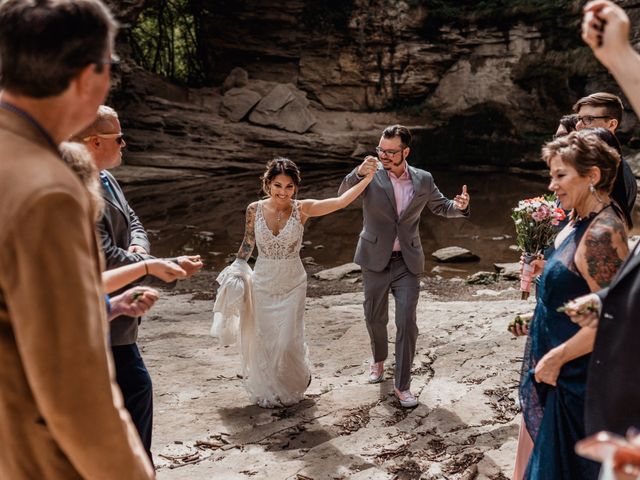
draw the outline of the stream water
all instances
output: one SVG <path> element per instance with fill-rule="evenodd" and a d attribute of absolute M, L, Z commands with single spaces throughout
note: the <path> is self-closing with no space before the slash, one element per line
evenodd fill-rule
<path fill-rule="evenodd" d="M 124 186 L 127 196 L 149 232 L 154 255 L 167 256 L 185 253 L 202 255 L 208 267 L 218 270 L 226 265 L 230 256 L 236 252 L 242 239 L 244 228 L 244 211 L 247 204 L 259 198 L 259 176 L 261 172 L 204 174 L 186 179 L 142 185 L 132 184 Z M 520 199 L 545 194 L 547 185 L 545 177 L 519 174 L 433 171 L 434 178 L 441 191 L 449 198 L 460 192 L 463 184 L 467 185 L 471 200 L 471 217 L 467 219 L 445 219 L 425 210 L 420 225 L 421 238 L 426 255 L 426 274 L 437 264 L 430 253 L 441 247 L 456 246 L 467 248 L 480 257 L 479 261 L 446 265 L 469 272 L 493 269 L 493 263 L 518 261 L 519 254 L 509 248 L 514 242 L 514 228 L 509 212 Z M 318 264 L 329 267 L 351 262 L 362 223 L 361 205 L 357 202 L 347 208 L 325 217 L 311 219 L 306 227 L 303 257 L 312 257 Z M 339 185 L 348 168 L 333 167 L 304 172 L 300 198 L 326 198 L 336 194 Z"/>

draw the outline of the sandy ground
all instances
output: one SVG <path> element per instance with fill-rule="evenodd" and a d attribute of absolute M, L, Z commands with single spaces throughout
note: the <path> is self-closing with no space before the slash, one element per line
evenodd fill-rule
<path fill-rule="evenodd" d="M 305 400 L 294 407 L 267 410 L 249 404 L 242 384 L 240 360 L 236 347 L 220 347 L 208 334 L 211 322 L 213 272 L 205 272 L 196 283 L 184 284 L 177 291 L 165 293 L 142 326 L 140 344 L 155 387 L 154 450 L 159 479 L 408 479 L 503 479 L 511 476 L 518 431 L 519 419 L 515 402 L 523 342 L 510 336 L 505 327 L 515 314 L 531 310 L 534 304 L 520 301 L 515 282 L 470 287 L 460 279 L 425 279 L 418 310 L 420 333 L 414 365 L 412 390 L 419 396 L 420 405 L 412 410 L 402 409 L 392 395 L 393 356 L 387 361 L 385 382 L 372 386 L 365 381 L 370 352 L 362 314 L 362 296 L 357 276 L 328 283 L 311 279 L 306 311 L 306 335 L 313 367 L 313 379 Z M 388 339 L 392 344 L 395 332 L 391 327 Z"/>

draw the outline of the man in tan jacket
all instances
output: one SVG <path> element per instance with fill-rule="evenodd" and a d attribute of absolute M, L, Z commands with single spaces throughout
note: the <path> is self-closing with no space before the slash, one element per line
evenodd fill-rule
<path fill-rule="evenodd" d="M 106 342 L 107 327 L 100 272 L 100 260 L 88 193 L 61 159 L 56 145 L 90 123 L 108 90 L 115 22 L 100 0 L 0 0 L 0 10 L 0 152 L 0 479 L 151 479 L 155 475 L 113 380 L 112 365 Z"/>

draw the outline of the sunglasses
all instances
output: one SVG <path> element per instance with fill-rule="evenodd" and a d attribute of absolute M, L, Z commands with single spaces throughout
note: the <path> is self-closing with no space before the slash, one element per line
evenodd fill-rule
<path fill-rule="evenodd" d="M 96 134 L 83 138 L 83 141 L 87 141 L 91 139 L 92 137 L 111 138 L 115 139 L 115 141 L 118 145 L 122 145 L 124 141 L 124 135 L 121 133 L 114 133 L 112 134 Z"/>

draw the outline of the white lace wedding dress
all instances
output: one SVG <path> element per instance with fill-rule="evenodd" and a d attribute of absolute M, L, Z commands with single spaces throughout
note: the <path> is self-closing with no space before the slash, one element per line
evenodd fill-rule
<path fill-rule="evenodd" d="M 299 255 L 304 228 L 301 222 L 298 203 L 294 202 L 290 218 L 277 236 L 267 226 L 264 216 L 262 202 L 258 202 L 254 227 L 258 255 L 252 277 L 252 294 L 254 313 L 254 336 L 251 350 L 243 359 L 246 385 L 251 401 L 263 407 L 274 407 L 293 404 L 302 400 L 310 379 L 310 372 L 307 347 L 304 340 L 304 317 L 307 277 Z"/>

